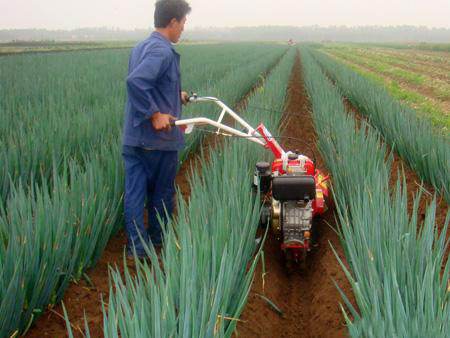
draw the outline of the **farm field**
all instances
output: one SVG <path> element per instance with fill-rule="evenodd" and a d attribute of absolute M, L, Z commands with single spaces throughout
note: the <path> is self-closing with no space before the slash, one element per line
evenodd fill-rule
<path fill-rule="evenodd" d="M 111 234 L 121 227 L 121 202 L 123 179 L 120 151 L 120 137 L 124 99 L 124 80 L 128 56 L 128 51 L 93 51 L 80 53 L 9 56 L 0 59 L 2 77 L 8 85 L 2 92 L 1 109 L 6 117 L 0 133 L 3 151 L 1 157 L 2 183 L 2 207 L 1 234 L 5 241 L 0 255 L 2 270 L 1 307 L 13 317 L 2 317 L 1 335 L 13 333 L 16 329 L 25 330 L 47 305 L 60 300 L 71 279 L 79 280 L 86 269 L 98 260 Z M 182 64 L 192 72 L 185 79 L 185 86 L 222 97 L 228 102 L 233 103 L 252 87 L 262 73 L 279 59 L 286 50 L 284 46 L 256 45 L 224 45 L 202 52 L 201 47 L 185 47 L 186 60 L 198 61 L 197 57 L 200 52 L 206 60 L 195 65 Z M 186 151 L 179 156 L 183 159 L 200 142 L 201 135 L 195 133 L 187 142 Z M 32 255 L 36 260 L 30 261 L 26 253 L 37 248 L 38 252 Z M 209 107 L 203 107 L 195 113 L 205 114 Z M 232 57 L 223 54 L 225 48 L 233 53 Z M 207 68 L 218 61 L 221 67 Z M 39 79 L 32 84 L 28 77 Z M 40 79 L 43 85 L 36 85 Z M 19 71 L 28 68 L 28 72 Z"/>
<path fill-rule="evenodd" d="M 445 52 L 355 46 L 289 47 L 278 44 L 237 43 L 181 46 L 183 89 L 221 98 L 255 127 L 261 121 L 279 138 L 282 146 L 315 158 L 317 166 L 332 178 L 333 202 L 318 223 L 318 247 L 311 252 L 306 268 L 287 273 L 277 239 L 258 226 L 262 206 L 252 193 L 250 184 L 256 161 L 270 160 L 270 152 L 243 139 L 231 139 L 200 132 L 188 135 L 186 148 L 180 155 L 176 217 L 165 231 L 165 244 L 158 259 L 155 249 L 149 248 L 150 260 L 131 265 L 123 260 L 122 206 L 123 180 L 120 141 L 125 95 L 124 81 L 129 50 L 122 49 L 0 56 L 0 111 L 5 118 L 0 128 L 0 316 L 0 337 L 102 337 L 186 336 L 191 337 L 298 337 L 362 337 L 444 337 L 450 330 L 450 305 L 448 301 L 450 266 L 448 258 L 450 181 L 450 151 L 448 133 L 449 76 L 450 64 Z M 183 116 L 212 116 L 212 106 L 188 105 Z M 418 101 L 399 95 L 399 91 L 418 93 Z"/>
<path fill-rule="evenodd" d="M 0 42 L 0 56 L 25 54 L 48 53 L 78 51 L 86 51 L 112 49 L 128 49 L 134 46 L 138 42 L 134 41 L 98 41 L 76 42 L 69 41 L 65 42 L 57 41 L 15 41 L 13 42 Z M 179 45 L 192 45 L 217 44 L 216 42 L 206 41 L 182 41 Z"/>
<path fill-rule="evenodd" d="M 368 47 L 377 47 L 393 49 L 402 50 L 410 50 L 414 52 L 417 51 L 429 51 L 432 53 L 441 51 L 444 52 L 450 52 L 450 43 L 431 43 L 423 42 L 421 43 L 358 43 L 357 45 Z"/>
<path fill-rule="evenodd" d="M 360 46 L 356 44 L 352 45 L 331 44 L 322 46 L 323 51 L 337 60 L 345 63 L 376 82 L 384 85 L 393 96 L 411 106 L 425 117 L 431 119 L 437 129 L 440 129 L 447 134 L 450 127 L 450 53 L 446 51 L 437 51 L 410 49 L 396 49 L 366 45 Z"/>
<path fill-rule="evenodd" d="M 14 42 L 6 42 L 0 43 L 0 56 L 28 53 L 40 53 L 63 52 L 72 51 L 91 50 L 112 49 L 131 48 L 136 42 L 128 41 L 94 42 L 96 41 L 88 42 L 67 42 L 45 41 L 42 42 L 38 41 L 33 42 L 21 41 L 16 41 Z"/>

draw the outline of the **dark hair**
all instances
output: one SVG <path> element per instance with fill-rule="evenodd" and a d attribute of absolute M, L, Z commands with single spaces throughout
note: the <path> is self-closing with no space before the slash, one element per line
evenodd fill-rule
<path fill-rule="evenodd" d="M 184 0 L 158 0 L 155 5 L 154 20 L 154 24 L 156 28 L 166 28 L 174 17 L 177 21 L 181 21 L 191 10 L 190 5 Z"/>

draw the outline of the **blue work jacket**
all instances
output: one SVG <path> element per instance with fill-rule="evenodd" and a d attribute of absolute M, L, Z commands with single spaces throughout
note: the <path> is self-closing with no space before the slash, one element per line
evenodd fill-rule
<path fill-rule="evenodd" d="M 157 131 L 153 128 L 150 118 L 155 112 L 168 113 L 179 119 L 181 115 L 181 97 L 180 56 L 175 50 L 170 42 L 160 33 L 155 31 L 146 39 L 133 48 L 129 61 L 128 76 L 126 82 L 128 95 L 125 112 L 125 120 L 123 136 L 123 145 L 132 146 L 158 150 L 171 151 L 183 149 L 184 144 L 184 137 L 179 127 L 172 127 L 171 131 Z"/>

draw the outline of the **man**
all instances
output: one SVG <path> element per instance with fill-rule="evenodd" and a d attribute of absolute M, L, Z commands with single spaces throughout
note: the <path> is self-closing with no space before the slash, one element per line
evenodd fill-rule
<path fill-rule="evenodd" d="M 183 135 L 179 128 L 171 127 L 171 122 L 181 117 L 181 103 L 187 103 L 188 95 L 181 91 L 180 68 L 180 57 L 171 44 L 178 42 L 183 31 L 187 15 L 191 9 L 185 0 L 160 0 L 156 2 L 154 15 L 155 31 L 145 40 L 137 45 L 132 51 L 129 62 L 129 73 L 126 81 L 128 97 L 127 101 L 123 140 L 123 156 L 125 164 L 125 190 L 124 203 L 125 225 L 127 236 L 127 254 L 133 256 L 133 249 L 140 258 L 146 255 L 141 239 L 147 243 L 151 241 L 156 247 L 162 244 L 161 228 L 158 217 L 166 224 L 167 215 L 171 215 L 174 207 L 175 179 L 178 163 L 178 151 L 184 147 Z M 148 230 L 144 226 L 144 209 L 146 199 L 148 214 Z"/>

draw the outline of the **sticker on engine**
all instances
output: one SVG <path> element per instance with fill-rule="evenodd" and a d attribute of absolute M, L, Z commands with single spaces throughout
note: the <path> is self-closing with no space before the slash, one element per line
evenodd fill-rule
<path fill-rule="evenodd" d="M 316 197 L 319 199 L 323 199 L 323 194 L 322 190 L 316 190 Z"/>

